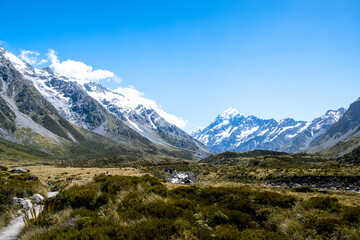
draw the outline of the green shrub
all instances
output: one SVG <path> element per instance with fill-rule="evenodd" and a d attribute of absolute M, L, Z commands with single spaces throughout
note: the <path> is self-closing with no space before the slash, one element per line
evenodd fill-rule
<path fill-rule="evenodd" d="M 13 188 L 9 187 L 5 185 L 0 185 L 0 205 L 7 205 L 11 203 L 11 199 L 15 196 L 15 191 L 17 191 Z"/>
<path fill-rule="evenodd" d="M 312 218 L 305 223 L 305 227 L 310 228 L 312 228 L 316 230 L 318 234 L 328 236 L 332 234 L 337 228 L 341 223 L 342 222 L 338 219 L 334 218 Z"/>
<path fill-rule="evenodd" d="M 140 208 L 139 212 L 145 216 L 150 217 L 162 218 L 171 219 L 175 219 L 180 216 L 182 215 L 183 210 L 180 208 L 170 203 L 166 203 L 161 201 L 156 201 L 148 203 Z"/>
<path fill-rule="evenodd" d="M 149 192 L 152 192 L 163 197 L 167 197 L 168 192 L 166 186 L 165 186 L 161 184 L 153 186 L 152 185 L 149 189 Z"/>
<path fill-rule="evenodd" d="M 94 178 L 95 182 L 100 184 L 101 188 L 101 191 L 107 192 L 115 194 L 122 191 L 123 190 L 128 190 L 135 189 L 138 185 L 142 185 L 148 192 L 149 188 L 153 190 L 156 189 L 160 190 L 159 189 L 162 187 L 154 188 L 150 188 L 152 187 L 162 185 L 158 178 L 150 176 L 151 175 L 145 175 L 141 177 L 119 176 L 112 176 L 100 175 Z"/>
<path fill-rule="evenodd" d="M 297 192 L 305 193 L 314 192 L 314 189 L 308 186 L 299 186 L 301 187 L 296 187 L 291 189 L 292 191 Z"/>
<path fill-rule="evenodd" d="M 85 208 L 77 208 L 79 209 L 75 209 L 71 212 L 70 216 L 73 217 L 77 216 L 86 217 L 95 217 L 97 216 L 96 212 L 93 211 Z"/>
<path fill-rule="evenodd" d="M 239 239 L 240 231 L 239 233 L 238 229 L 231 225 L 224 225 L 217 227 L 214 232 L 215 238 L 213 239 L 220 240 L 235 240 Z"/>
<path fill-rule="evenodd" d="M 341 206 L 338 199 L 337 198 L 327 197 L 311 197 L 305 205 L 305 207 L 309 208 L 313 208 L 331 212 L 339 211 Z"/>
<path fill-rule="evenodd" d="M 352 224 L 355 224 L 360 222 L 360 209 L 359 207 L 355 207 L 345 206 L 342 209 L 342 218 L 343 220 L 348 222 Z"/>
<path fill-rule="evenodd" d="M 75 186 L 59 194 L 56 198 L 58 208 L 64 208 L 68 206 L 70 206 L 73 208 L 79 208 L 84 207 L 88 209 L 93 209 L 96 207 L 97 193 L 97 192 L 93 187 L 89 186 Z"/>
<path fill-rule="evenodd" d="M 220 204 L 225 207 L 231 210 L 236 210 L 241 211 L 248 214 L 255 215 L 255 207 L 248 197 L 239 195 L 229 194 L 221 200 Z"/>
<path fill-rule="evenodd" d="M 96 199 L 96 201 L 94 205 L 96 209 L 97 208 L 107 204 L 111 202 L 114 202 L 116 198 L 116 195 L 105 192 L 101 193 Z"/>
<path fill-rule="evenodd" d="M 136 224 L 129 227 L 123 228 L 118 228 L 111 234 L 112 239 L 148 239 L 167 240 L 171 239 L 171 237 L 177 233 L 177 229 L 174 222 L 170 221 L 166 219 L 160 219 L 154 218 L 149 220 L 140 222 Z"/>
<path fill-rule="evenodd" d="M 284 195 L 279 194 L 274 192 L 264 191 L 266 192 L 260 192 L 256 194 L 254 199 L 257 203 L 270 206 L 275 206 L 284 208 L 288 208 L 293 207 L 296 201 L 296 198 L 292 196 Z"/>
<path fill-rule="evenodd" d="M 289 238 L 285 236 L 280 233 L 269 231 L 262 229 L 246 229 L 240 233 L 237 239 L 240 240 L 288 240 Z"/>
<path fill-rule="evenodd" d="M 198 199 L 198 194 L 199 188 L 195 186 L 185 186 L 181 187 L 178 187 L 172 190 L 171 193 L 172 197 L 177 198 L 182 198 L 194 200 Z"/>
<path fill-rule="evenodd" d="M 252 216 L 246 213 L 244 213 L 240 211 L 234 210 L 230 211 L 230 210 L 228 211 L 224 211 L 225 215 L 227 215 L 229 218 L 229 224 L 237 226 L 240 229 L 242 229 L 254 227 L 254 222 Z"/>

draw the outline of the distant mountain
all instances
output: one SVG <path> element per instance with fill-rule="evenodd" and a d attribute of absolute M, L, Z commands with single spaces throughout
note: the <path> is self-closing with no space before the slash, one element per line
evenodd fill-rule
<path fill-rule="evenodd" d="M 244 152 L 259 149 L 277 151 L 294 152 L 305 151 L 311 143 L 324 133 L 335 123 L 340 119 L 346 110 L 342 108 L 335 110 L 328 111 L 324 116 L 317 118 L 310 122 L 302 121 L 297 121 L 291 118 L 287 118 L 280 121 L 272 119 L 261 119 L 254 116 L 243 116 L 235 109 L 230 108 L 222 113 L 207 127 L 199 131 L 191 133 L 194 138 L 202 142 L 216 152 L 223 152 L 227 151 Z"/>
<path fill-rule="evenodd" d="M 86 134 L 90 139 L 92 134 L 97 134 L 102 136 L 103 141 L 112 141 L 111 145 L 122 144 L 131 148 L 156 154 L 162 154 L 187 158 L 201 158 L 212 153 L 209 149 L 177 127 L 169 123 L 150 107 L 139 103 L 133 103 L 131 98 L 103 87 L 97 83 L 81 79 L 74 79 L 56 74 L 49 68 L 35 68 L 19 59 L 15 56 L 0 47 L 0 85 L 1 89 L 0 98 L 0 136 L 11 141 L 26 143 L 30 142 L 35 143 L 45 150 L 50 151 L 44 144 L 39 144 L 39 139 L 34 139 L 33 135 L 46 138 L 50 141 L 59 143 L 60 147 L 65 142 L 79 143 L 80 141 L 77 137 Z M 31 139 L 21 140 L 30 131 Z M 93 142 L 98 138 L 94 136 Z"/>

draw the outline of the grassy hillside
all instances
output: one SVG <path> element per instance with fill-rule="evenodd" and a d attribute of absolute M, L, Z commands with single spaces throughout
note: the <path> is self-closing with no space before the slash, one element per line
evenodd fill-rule
<path fill-rule="evenodd" d="M 341 162 L 348 164 L 354 164 L 359 165 L 360 163 L 360 147 L 358 147 L 351 152 L 347 154 L 340 159 Z"/>
<path fill-rule="evenodd" d="M 357 147 L 355 146 L 359 146 L 360 142 L 360 135 L 356 135 L 358 136 L 355 136 L 339 142 L 333 146 L 324 150 L 320 152 L 321 154 L 333 157 L 341 157 L 344 155 L 349 153 Z"/>

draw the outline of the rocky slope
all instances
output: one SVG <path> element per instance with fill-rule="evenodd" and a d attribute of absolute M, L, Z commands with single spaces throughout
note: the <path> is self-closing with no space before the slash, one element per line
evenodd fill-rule
<path fill-rule="evenodd" d="M 116 103 L 130 101 L 122 95 L 105 88 L 94 82 L 70 78 L 56 74 L 49 68 L 35 68 L 19 59 L 12 54 L 0 48 L 0 85 L 1 89 L 0 100 L 0 133 L 3 138 L 20 143 L 33 143 L 48 151 L 49 147 L 44 146 L 51 142 L 58 146 L 71 143 L 78 143 L 86 139 L 87 143 L 98 140 L 106 146 L 115 146 L 121 144 L 132 149 L 138 149 L 155 154 L 162 153 L 177 156 L 172 152 L 178 152 L 182 157 L 191 158 L 199 158 L 207 155 L 212 152 L 202 144 L 192 138 L 179 128 L 167 122 L 156 113 L 153 109 L 139 105 L 133 109 L 124 107 L 122 103 Z M 39 138 L 46 138 L 46 141 L 40 141 Z M 93 137 L 99 134 L 103 137 Z"/>
<path fill-rule="evenodd" d="M 209 149 L 186 133 L 175 125 L 169 123 L 152 108 L 144 103 L 142 104 L 134 103 L 132 99 L 120 93 L 103 87 L 99 84 L 95 82 L 85 83 L 84 86 L 88 94 L 98 101 L 100 103 L 110 112 L 140 134 L 153 142 L 166 146 L 173 146 L 199 152 L 201 157 L 209 153 Z"/>
<path fill-rule="evenodd" d="M 351 151 L 360 145 L 360 98 L 351 104 L 349 108 L 343 115 L 340 119 L 329 128 L 327 132 L 322 135 L 317 139 L 310 144 L 309 148 L 309 152 L 320 152 L 329 153 L 330 155 L 341 156 Z"/>

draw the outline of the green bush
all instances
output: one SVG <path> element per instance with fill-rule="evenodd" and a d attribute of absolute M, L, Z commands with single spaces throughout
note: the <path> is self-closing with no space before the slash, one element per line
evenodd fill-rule
<path fill-rule="evenodd" d="M 171 192 L 171 196 L 175 198 L 181 198 L 194 200 L 198 199 L 198 192 L 199 188 L 195 186 L 186 186 L 182 187 L 178 187 L 172 190 Z"/>
<path fill-rule="evenodd" d="M 93 187 L 89 186 L 75 186 L 59 194 L 56 198 L 58 208 L 64 208 L 69 206 L 73 208 L 79 208 L 84 207 L 88 209 L 93 209 L 96 207 L 96 203 L 98 196 L 97 197 L 97 192 Z"/>
<path fill-rule="evenodd" d="M 308 186 L 299 186 L 301 187 L 296 187 L 291 189 L 292 191 L 297 192 L 305 193 L 314 192 L 314 189 Z"/>
<path fill-rule="evenodd" d="M 163 197 L 167 197 L 168 192 L 166 186 L 162 185 L 164 184 L 160 184 L 158 185 L 152 186 L 149 188 L 149 192 L 152 192 Z"/>
<path fill-rule="evenodd" d="M 0 185 L 0 205 L 7 205 L 11 203 L 11 199 L 15 196 L 15 191 L 17 191 L 13 188 L 9 187 L 5 185 Z"/>
<path fill-rule="evenodd" d="M 184 210 L 179 207 L 178 207 L 171 203 L 167 203 L 160 201 L 155 201 L 147 204 L 143 206 L 139 209 L 139 212 L 145 216 L 150 217 L 162 218 L 171 219 L 175 219 L 180 216 L 182 215 L 183 211 Z"/>
<path fill-rule="evenodd" d="M 224 211 L 225 215 L 227 215 L 229 218 L 229 224 L 237 226 L 240 229 L 242 229 L 254 227 L 254 222 L 252 216 L 246 213 L 240 212 L 242 211 L 232 210 L 227 210 L 229 211 Z"/>
<path fill-rule="evenodd" d="M 280 233 L 269 231 L 262 229 L 245 229 L 247 230 L 242 231 L 238 237 L 237 239 L 240 240 L 288 240 L 289 238 L 285 236 Z"/>
<path fill-rule="evenodd" d="M 145 175 L 141 177 L 118 176 L 112 176 L 100 175 L 94 178 L 95 182 L 100 184 L 101 188 L 101 191 L 110 193 L 115 194 L 122 191 L 123 190 L 130 190 L 134 189 L 139 185 L 143 186 L 147 192 L 150 188 L 153 191 L 159 190 L 160 192 L 161 185 L 162 185 L 158 178 L 152 177 L 149 175 Z"/>
<path fill-rule="evenodd" d="M 311 218 L 305 223 L 305 227 L 310 228 L 312 228 L 316 230 L 318 234 L 328 236 L 332 234 L 337 228 L 341 223 L 342 222 L 338 219 L 334 218 Z"/>
<path fill-rule="evenodd" d="M 344 206 L 342 209 L 342 218 L 343 220 L 348 222 L 352 224 L 355 224 L 360 222 L 360 207 L 356 207 Z"/>
<path fill-rule="evenodd" d="M 214 239 L 219 240 L 235 240 L 239 239 L 240 232 L 239 232 L 237 228 L 236 228 L 231 225 L 224 225 L 217 227 L 214 232 L 214 236 L 215 235 Z"/>
<path fill-rule="evenodd" d="M 97 216 L 96 212 L 93 211 L 85 208 L 77 208 L 79 209 L 75 209 L 71 212 L 70 216 L 73 217 L 77 216 L 86 217 L 93 217 Z"/>
<path fill-rule="evenodd" d="M 293 207 L 296 201 L 295 197 L 286 195 L 282 195 L 274 192 L 264 191 L 266 192 L 260 192 L 256 194 L 254 199 L 257 203 L 270 206 L 275 206 L 284 208 L 288 208 Z"/>
<path fill-rule="evenodd" d="M 313 197 L 308 200 L 308 202 L 304 205 L 308 208 L 313 208 L 331 212 L 339 211 L 341 206 L 338 199 L 337 198 L 327 197 Z"/>

